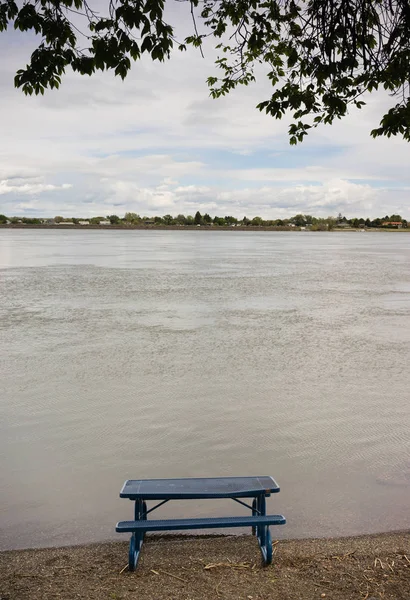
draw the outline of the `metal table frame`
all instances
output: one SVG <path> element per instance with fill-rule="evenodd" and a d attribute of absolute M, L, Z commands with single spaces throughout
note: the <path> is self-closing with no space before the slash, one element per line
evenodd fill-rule
<path fill-rule="evenodd" d="M 262 477 L 236 478 L 208 478 L 196 479 L 132 480 L 126 481 L 120 493 L 120 498 L 127 498 L 134 501 L 134 517 L 135 521 L 147 520 L 147 516 L 160 507 L 172 500 L 201 499 L 212 498 L 225 498 L 233 500 L 251 511 L 253 517 L 266 516 L 266 498 L 273 493 L 277 493 L 281 490 L 272 477 Z M 257 537 L 264 563 L 269 565 L 272 561 L 272 541 L 268 525 L 257 525 L 252 528 L 252 533 Z M 145 531 L 134 531 L 131 536 L 129 547 L 129 570 L 135 570 L 145 536 Z M 175 529 L 172 525 L 172 520 L 163 521 L 164 525 L 161 530 Z M 148 509 L 147 500 L 155 500 L 160 502 Z M 212 491 L 210 483 L 217 482 L 218 490 Z M 189 489 L 189 483 L 195 480 L 196 490 Z M 247 480 L 261 483 L 258 485 L 245 485 Z M 181 489 L 173 491 L 174 481 L 178 483 Z M 248 504 L 242 499 L 252 499 L 252 505 Z M 151 485 L 159 489 L 143 489 Z M 220 527 L 224 519 L 212 519 L 219 522 Z M 238 482 L 237 489 L 228 489 L 236 486 L 234 482 Z M 189 529 L 189 520 L 184 520 L 188 523 L 185 528 Z M 226 518 L 226 527 L 229 527 L 229 522 Z M 201 492 L 201 481 L 204 485 Z M 186 484 L 187 489 L 183 489 Z"/>

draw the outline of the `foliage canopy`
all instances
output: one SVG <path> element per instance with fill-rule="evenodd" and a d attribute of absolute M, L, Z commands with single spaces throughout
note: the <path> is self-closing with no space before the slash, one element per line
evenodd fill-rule
<path fill-rule="evenodd" d="M 173 24 L 168 21 L 165 0 L 109 0 L 105 15 L 96 12 L 86 0 L 29 0 L 20 5 L 13 0 L 0 0 L 0 32 L 11 26 L 21 31 L 33 31 L 39 36 L 29 64 L 17 72 L 14 84 L 28 94 L 43 94 L 46 88 L 58 88 L 67 66 L 82 74 L 92 75 L 96 70 L 113 69 L 116 75 L 125 78 L 133 61 L 148 53 L 153 60 L 165 61 L 175 47 L 185 51 L 187 45 L 202 48 L 205 38 L 213 38 L 220 55 L 216 62 L 221 72 L 221 77 L 209 76 L 208 81 L 212 97 L 225 95 L 239 85 L 247 85 L 255 80 L 254 69 L 258 62 L 267 68 L 267 76 L 272 84 L 272 96 L 258 104 L 258 108 L 277 119 L 290 112 L 294 118 L 289 130 L 291 145 L 302 141 L 309 129 L 323 123 L 329 124 L 346 115 L 349 105 L 363 107 L 362 95 L 382 87 L 392 95 L 392 105 L 371 133 L 372 137 L 398 135 L 410 141 L 410 0 L 168 0 L 167 9 L 175 1 L 186 2 L 192 17 L 192 35 L 181 42 L 175 38 Z"/>

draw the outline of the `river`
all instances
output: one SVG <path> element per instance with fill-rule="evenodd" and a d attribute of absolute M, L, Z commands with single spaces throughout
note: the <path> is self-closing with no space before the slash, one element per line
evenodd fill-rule
<path fill-rule="evenodd" d="M 114 532 L 115 521 L 132 518 L 132 503 L 117 496 L 125 478 L 249 475 L 273 475 L 282 491 L 268 500 L 268 511 L 285 514 L 289 524 L 273 531 L 279 537 L 332 536 L 410 528 L 410 235 L 402 232 L 305 232 L 4 230 L 0 230 L 0 431 L 1 483 L 0 549 L 58 545 L 122 538 Z M 190 516 L 240 514 L 243 508 L 226 500 L 166 504 L 163 516 Z"/>

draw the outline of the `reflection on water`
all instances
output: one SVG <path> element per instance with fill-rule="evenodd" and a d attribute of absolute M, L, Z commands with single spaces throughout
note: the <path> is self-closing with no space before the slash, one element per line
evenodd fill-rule
<path fill-rule="evenodd" d="M 131 504 L 117 498 L 119 489 L 126 478 L 272 474 L 281 484 L 282 492 L 268 501 L 272 511 L 286 514 L 289 525 L 274 533 L 284 536 L 336 535 L 410 527 L 410 406 L 407 393 L 410 340 L 410 236 L 404 233 L 326 234 L 211 232 L 0 230 L 0 448 L 2 474 L 0 532 L 0 548 L 73 543 L 111 538 L 116 520 L 131 517 Z M 163 515 L 240 514 L 241 508 L 222 501 L 166 505 Z"/>

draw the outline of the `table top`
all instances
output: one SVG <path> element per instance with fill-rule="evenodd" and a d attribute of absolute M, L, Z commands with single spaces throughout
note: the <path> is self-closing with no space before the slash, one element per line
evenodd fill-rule
<path fill-rule="evenodd" d="M 165 479 L 133 480 L 126 480 L 120 493 L 120 498 L 157 500 L 166 499 L 223 498 L 237 498 L 254 497 L 263 492 L 267 495 L 279 492 L 280 488 L 271 476 L 256 476 L 252 477 L 232 477 Z"/>

